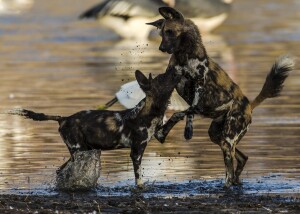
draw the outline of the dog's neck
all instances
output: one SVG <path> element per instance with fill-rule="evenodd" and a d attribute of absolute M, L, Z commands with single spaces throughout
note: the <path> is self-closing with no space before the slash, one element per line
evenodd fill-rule
<path fill-rule="evenodd" d="M 179 44 L 177 48 L 174 52 L 173 55 L 178 64 L 182 66 L 187 64 L 188 59 L 199 59 L 203 60 L 207 59 L 207 55 L 206 50 L 202 42 L 202 39 L 199 31 L 197 26 L 191 21 L 187 19 L 185 29 L 180 38 Z"/>
<path fill-rule="evenodd" d="M 140 113 L 140 116 L 146 116 L 152 118 L 159 117 L 163 116 L 167 108 L 170 96 L 165 99 L 155 100 L 154 101 L 152 97 L 148 97 L 148 95 L 145 100 L 145 104 L 143 108 Z"/>

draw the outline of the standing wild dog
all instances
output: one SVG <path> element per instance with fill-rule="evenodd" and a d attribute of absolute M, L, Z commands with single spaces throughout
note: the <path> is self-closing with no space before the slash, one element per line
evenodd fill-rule
<path fill-rule="evenodd" d="M 283 83 L 294 66 L 294 61 L 287 56 L 283 56 L 277 59 L 267 77 L 263 87 L 259 95 L 250 103 L 248 99 L 242 92 L 238 85 L 234 83 L 223 69 L 209 57 L 203 44 L 201 38 L 199 31 L 192 21 L 185 19 L 181 13 L 170 7 L 163 7 L 158 10 L 164 18 L 148 24 L 153 25 L 161 30 L 162 41 L 159 48 L 162 52 L 166 52 L 172 54 L 169 62 L 169 69 L 174 68 L 175 71 L 182 76 L 180 82 L 176 87 L 177 93 L 191 106 L 187 111 L 175 113 L 170 119 L 156 134 L 158 140 L 163 143 L 167 134 L 176 123 L 187 115 L 187 125 L 185 129 L 185 138 L 189 140 L 192 136 L 192 119 L 194 114 L 199 114 L 213 119 L 208 132 L 210 137 L 211 141 L 219 145 L 223 153 L 226 171 L 225 187 L 229 187 L 240 183 L 239 177 L 248 158 L 248 157 L 235 147 L 247 131 L 251 121 L 251 116 L 253 109 L 266 99 L 278 96 L 283 87 Z M 237 161 L 237 167 L 234 169 L 233 161 L 234 157 Z"/>
<path fill-rule="evenodd" d="M 135 76 L 141 88 L 146 93 L 146 98 L 141 101 L 135 108 L 121 111 L 96 110 L 84 111 L 79 112 L 67 117 L 57 116 L 52 116 L 23 109 L 10 111 L 10 114 L 20 115 L 38 121 L 42 121 L 53 120 L 59 122 L 59 132 L 64 142 L 67 146 L 71 155 L 71 160 L 75 151 L 83 151 L 95 149 L 100 150 L 111 150 L 123 148 L 131 148 L 130 155 L 133 163 L 136 185 L 142 185 L 141 174 L 141 163 L 145 148 L 159 126 L 162 126 L 163 117 L 168 105 L 169 99 L 173 90 L 180 80 L 180 76 L 174 75 L 174 71 L 169 70 L 165 73 L 159 75 L 153 79 L 150 73 L 148 80 L 140 71 L 136 71 Z M 66 165 L 64 164 L 61 169 Z"/>

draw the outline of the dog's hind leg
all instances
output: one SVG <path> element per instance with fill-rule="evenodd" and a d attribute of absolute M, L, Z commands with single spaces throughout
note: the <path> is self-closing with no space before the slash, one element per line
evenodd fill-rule
<path fill-rule="evenodd" d="M 234 168 L 233 164 L 234 152 L 235 146 L 230 145 L 224 138 L 223 134 L 224 124 L 226 120 L 222 117 L 214 120 L 212 122 L 208 132 L 211 140 L 214 143 L 220 146 L 221 149 L 223 154 L 225 167 L 225 187 L 229 187 L 233 184 L 234 174 Z"/>
<path fill-rule="evenodd" d="M 157 140 L 161 143 L 164 143 L 165 139 L 172 128 L 181 120 L 183 120 L 186 114 L 186 111 L 181 111 L 183 112 L 178 112 L 174 113 L 168 121 L 162 126 L 158 129 L 154 135 Z"/>
<path fill-rule="evenodd" d="M 234 156 L 237 161 L 237 165 L 235 171 L 234 177 L 233 184 L 237 185 L 241 183 L 239 178 L 241 174 L 248 159 L 249 158 L 240 151 L 241 150 L 235 149 L 236 146 L 240 141 L 246 133 L 251 122 L 251 115 L 244 114 L 242 115 L 236 114 L 233 118 L 233 116 L 229 117 L 225 124 L 224 129 L 223 135 L 229 145 L 231 145 L 235 151 Z"/>
<path fill-rule="evenodd" d="M 221 149 L 223 153 L 224 160 L 225 166 L 225 187 L 229 187 L 233 184 L 234 174 L 234 168 L 233 163 L 234 151 L 232 151 L 236 148 L 230 146 L 227 142 L 222 142 L 220 145 Z"/>
<path fill-rule="evenodd" d="M 68 160 L 69 161 L 67 161 L 59 167 L 56 171 L 57 174 L 59 174 L 67 164 L 68 162 L 73 161 L 74 161 L 73 153 L 71 149 L 71 144 L 69 142 L 69 138 L 68 140 L 67 135 L 63 135 L 65 134 L 60 130 L 62 129 L 59 129 L 60 134 L 62 139 L 66 145 L 71 156 Z"/>
<path fill-rule="evenodd" d="M 241 184 L 239 177 L 241 174 L 248 159 L 248 157 L 239 150 L 236 147 L 235 152 L 235 157 L 237 161 L 237 166 L 235 171 L 234 184 L 237 185 Z"/>

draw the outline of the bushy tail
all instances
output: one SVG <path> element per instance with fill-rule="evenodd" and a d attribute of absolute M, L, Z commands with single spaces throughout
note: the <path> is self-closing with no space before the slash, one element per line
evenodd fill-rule
<path fill-rule="evenodd" d="M 287 55 L 283 55 L 278 58 L 273 65 L 268 75 L 261 91 L 257 97 L 252 101 L 251 106 L 252 110 L 266 99 L 279 96 L 282 89 L 284 85 L 283 84 L 285 80 L 293 69 L 295 64 L 294 59 L 293 59 Z"/>
<path fill-rule="evenodd" d="M 37 121 L 45 121 L 50 120 L 59 121 L 64 117 L 58 116 L 56 116 L 46 115 L 42 113 L 36 113 L 32 111 L 24 109 L 15 109 L 5 112 L 12 115 L 18 115 L 23 116 L 30 119 Z"/>

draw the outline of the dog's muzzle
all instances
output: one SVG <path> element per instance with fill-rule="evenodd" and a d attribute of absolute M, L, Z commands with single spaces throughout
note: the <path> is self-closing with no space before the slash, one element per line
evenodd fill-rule
<path fill-rule="evenodd" d="M 159 50 L 163 52 L 167 52 L 166 48 L 162 45 L 160 45 L 159 48 Z"/>
<path fill-rule="evenodd" d="M 159 50 L 163 52 L 167 52 L 168 54 L 172 54 L 173 52 L 173 50 L 172 49 L 168 49 L 164 46 L 160 45 Z"/>

